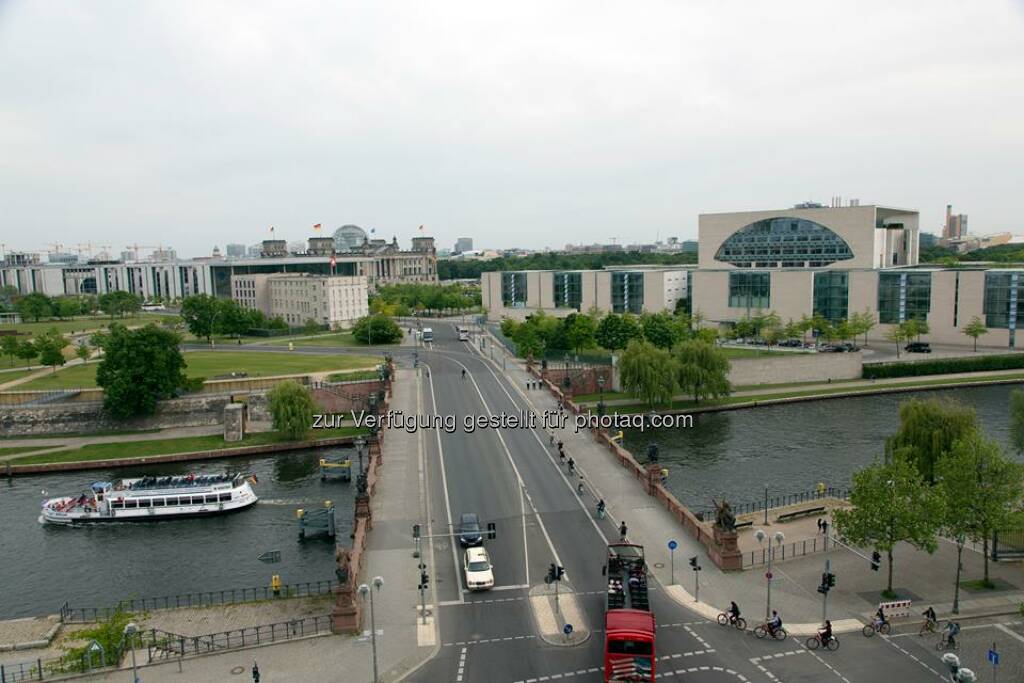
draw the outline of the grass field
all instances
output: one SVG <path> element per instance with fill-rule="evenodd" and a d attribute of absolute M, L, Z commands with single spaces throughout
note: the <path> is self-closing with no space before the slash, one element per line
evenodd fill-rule
<path fill-rule="evenodd" d="M 379 379 L 379 375 L 377 371 L 373 370 L 356 371 L 339 373 L 333 373 L 327 377 L 327 381 L 332 382 L 338 382 Z"/>
<path fill-rule="evenodd" d="M 297 346 L 344 347 L 351 347 L 360 346 L 353 337 L 351 333 L 345 332 L 338 333 L 328 333 L 307 338 L 285 337 L 270 338 L 266 343 L 277 346 L 287 346 L 290 342 Z"/>
<path fill-rule="evenodd" d="M 263 445 L 288 441 L 275 432 L 260 432 L 246 435 L 242 442 L 225 442 L 221 434 L 212 435 L 142 441 L 99 444 L 89 444 L 76 449 L 23 457 L 14 459 L 11 464 L 36 464 L 146 457 L 200 451 L 229 449 L 242 446 Z M 364 435 L 370 432 L 365 428 L 343 427 L 330 430 L 316 430 L 310 433 L 309 439 L 318 440 L 347 436 Z"/>
<path fill-rule="evenodd" d="M 32 446 L 12 447 L 0 448 L 0 456 L 10 456 L 16 454 L 40 450 L 46 448 L 51 448 L 54 446 L 48 446 L 43 445 L 39 446 Z"/>
<path fill-rule="evenodd" d="M 155 433 L 161 431 L 158 427 L 153 429 L 133 430 L 104 430 L 93 432 L 78 432 L 47 434 L 19 435 L 11 436 L 0 436 L 0 442 L 7 440 L 36 439 L 49 439 L 58 438 L 116 436 Z M 41 446 L 34 448 L 44 448 Z"/>
<path fill-rule="evenodd" d="M 35 322 L 25 322 L 17 324 L 6 324 L 0 325 L 0 330 L 16 330 L 20 333 L 34 336 L 48 331 L 53 328 L 57 328 L 61 333 L 79 333 L 85 331 L 95 331 L 107 327 L 112 321 L 109 316 L 86 318 L 77 318 L 69 320 L 58 320 Z M 134 317 L 116 318 L 112 322 L 118 322 L 130 327 L 147 324 L 151 322 L 160 323 L 168 319 L 177 319 L 177 316 L 168 314 L 140 314 Z"/>
<path fill-rule="evenodd" d="M 307 355 L 286 353 L 272 353 L 253 351 L 196 351 L 183 354 L 187 363 L 186 374 L 191 377 L 204 377 L 208 379 L 234 372 L 244 372 L 250 377 L 295 374 L 370 367 L 379 365 L 380 359 L 369 356 L 345 355 Z M 95 378 L 98 361 L 83 365 L 76 365 L 44 376 L 30 382 L 17 386 L 15 390 L 46 390 L 95 387 Z"/>

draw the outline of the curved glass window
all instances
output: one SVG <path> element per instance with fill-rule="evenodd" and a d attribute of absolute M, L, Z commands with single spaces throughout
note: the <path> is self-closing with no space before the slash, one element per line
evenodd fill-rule
<path fill-rule="evenodd" d="M 853 258 L 853 253 L 848 244 L 835 232 L 813 221 L 788 217 L 781 217 L 757 221 L 737 230 L 724 241 L 715 256 L 715 260 L 739 267 L 818 267 Z"/>

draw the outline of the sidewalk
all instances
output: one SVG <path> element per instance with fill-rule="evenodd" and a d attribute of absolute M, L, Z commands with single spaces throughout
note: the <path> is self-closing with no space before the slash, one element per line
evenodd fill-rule
<path fill-rule="evenodd" d="M 383 463 L 372 504 L 373 526 L 369 534 L 365 565 L 357 581 L 372 585 L 373 576 L 383 577 L 383 588 L 373 594 L 379 679 L 385 683 L 395 681 L 434 655 L 438 648 L 434 628 L 417 629 L 419 596 L 417 560 L 412 557 L 411 524 L 422 521 L 419 435 L 391 429 L 383 442 Z M 226 680 L 248 680 L 253 661 L 257 662 L 264 681 L 371 681 L 373 676 L 369 608 L 367 604 L 364 619 L 364 633 L 358 636 L 325 636 L 183 660 L 181 673 L 176 661 L 145 668 L 139 676 L 148 683 L 220 683 Z M 417 410 L 417 380 L 413 370 L 397 369 L 391 408 L 411 414 Z M 114 682 L 124 680 L 124 671 L 115 671 L 89 680 Z"/>
<path fill-rule="evenodd" d="M 556 438 L 564 441 L 566 452 L 576 460 L 594 496 L 605 499 L 610 518 L 616 523 L 626 521 L 631 541 L 644 545 L 649 565 L 659 582 L 670 587 L 666 592 L 681 604 L 712 620 L 735 599 L 753 627 L 765 612 L 766 592 L 765 568 L 761 566 L 742 572 L 722 572 L 709 560 L 702 545 L 692 538 L 672 516 L 643 491 L 642 485 L 601 446 L 589 432 L 575 432 L 571 419 L 566 429 L 557 431 Z M 840 548 L 773 565 L 772 606 L 782 614 L 790 634 L 812 633 L 822 621 L 822 596 L 816 592 L 827 558 L 838 580 L 828 599 L 828 616 L 837 631 L 856 630 L 877 609 L 878 593 L 885 585 L 886 565 L 878 572 L 870 571 L 869 562 L 845 549 Z M 894 587 L 914 598 L 914 617 L 931 603 L 942 616 L 951 608 L 956 562 L 954 545 L 944 541 L 934 556 L 901 544 L 895 551 Z M 1023 597 L 1024 578 L 1017 564 L 991 563 L 991 574 L 1003 584 L 1005 589 L 979 594 L 960 590 L 961 613 L 1015 609 Z M 508 356 L 506 372 L 521 395 L 525 396 L 536 410 L 556 410 L 557 400 L 546 390 L 525 391 L 526 381 L 534 379 L 526 373 L 523 361 Z M 980 578 L 981 555 L 966 549 L 964 556 L 964 579 Z M 689 566 L 689 557 L 699 557 L 700 602 L 693 601 L 694 575 Z M 674 578 L 667 541 L 676 540 Z M 589 492 L 584 499 L 589 506 L 597 501 Z"/>

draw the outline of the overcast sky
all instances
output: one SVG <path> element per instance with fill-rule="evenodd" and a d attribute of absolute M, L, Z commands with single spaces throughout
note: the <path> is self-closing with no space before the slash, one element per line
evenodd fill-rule
<path fill-rule="evenodd" d="M 446 248 L 459 236 L 472 236 L 478 247 L 562 247 L 566 242 L 648 241 L 673 235 L 693 239 L 700 212 L 783 208 L 810 198 L 827 204 L 833 195 L 920 210 L 922 229 L 938 231 L 946 202 L 969 215 L 972 232 L 1024 231 L 1024 0 L 887 0 L 582 2 L 245 2 L 0 0 L 0 241 L 8 249 L 42 250 L 48 242 L 110 244 L 116 254 L 129 243 L 173 245 L 182 255 L 199 255 L 230 242 L 256 243 L 270 234 L 296 241 L 311 236 L 314 222 L 329 230 L 352 222 L 406 245 L 420 224 Z"/>

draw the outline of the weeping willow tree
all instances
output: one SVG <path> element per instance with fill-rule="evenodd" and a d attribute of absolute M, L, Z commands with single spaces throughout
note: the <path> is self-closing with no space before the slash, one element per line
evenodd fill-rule
<path fill-rule="evenodd" d="M 693 340 L 681 343 L 674 349 L 677 373 L 677 381 L 680 388 L 693 396 L 695 402 L 708 398 L 716 399 L 730 394 L 731 388 L 728 378 L 730 364 L 720 348 L 701 340 Z"/>
<path fill-rule="evenodd" d="M 936 480 L 936 470 L 939 460 L 951 451 L 954 443 L 978 430 L 977 418 L 972 408 L 951 399 L 911 399 L 900 404 L 900 425 L 898 431 L 888 440 L 887 450 L 890 455 L 897 452 L 906 457 L 915 465 L 928 484 L 934 484 Z"/>
<path fill-rule="evenodd" d="M 675 363 L 670 353 L 666 350 L 658 348 L 649 342 L 636 340 L 630 342 L 621 355 L 619 362 L 621 382 L 625 389 L 642 400 L 651 408 L 658 404 L 670 403 L 676 388 L 676 379 Z"/>

